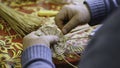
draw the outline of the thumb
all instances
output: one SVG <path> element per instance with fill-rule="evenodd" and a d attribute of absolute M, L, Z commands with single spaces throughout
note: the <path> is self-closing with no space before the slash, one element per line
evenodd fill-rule
<path fill-rule="evenodd" d="M 45 36 L 50 44 L 53 44 L 57 42 L 58 40 L 59 42 L 59 37 L 54 35 L 47 35 L 49 36 Z"/>
<path fill-rule="evenodd" d="M 74 28 L 80 24 L 79 22 L 79 18 L 78 21 L 76 16 L 74 16 L 62 29 L 63 34 L 67 34 L 69 32 Z"/>

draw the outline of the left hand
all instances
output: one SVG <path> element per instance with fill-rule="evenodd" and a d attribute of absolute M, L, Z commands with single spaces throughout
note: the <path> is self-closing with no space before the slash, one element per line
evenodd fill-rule
<path fill-rule="evenodd" d="M 23 38 L 23 49 L 25 49 L 30 46 L 38 45 L 42 44 L 40 45 L 45 45 L 46 47 L 50 47 L 50 44 L 57 42 L 59 38 L 58 37 L 53 35 L 41 36 L 36 35 L 36 31 L 32 32 Z"/>

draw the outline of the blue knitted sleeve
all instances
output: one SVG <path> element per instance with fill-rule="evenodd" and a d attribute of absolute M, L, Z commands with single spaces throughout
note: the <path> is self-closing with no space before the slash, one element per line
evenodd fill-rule
<path fill-rule="evenodd" d="M 22 67 L 23 68 L 55 68 L 55 67 L 52 61 L 52 57 L 50 48 L 47 47 L 43 45 L 36 45 L 29 47 L 25 50 L 23 52 L 21 57 Z"/>
<path fill-rule="evenodd" d="M 88 24 L 92 26 L 98 24 L 102 23 L 100 22 L 102 21 L 116 9 L 119 5 L 119 4 L 118 0 L 87 0 L 83 3 L 87 5 L 91 15 L 91 19 L 89 23 Z"/>

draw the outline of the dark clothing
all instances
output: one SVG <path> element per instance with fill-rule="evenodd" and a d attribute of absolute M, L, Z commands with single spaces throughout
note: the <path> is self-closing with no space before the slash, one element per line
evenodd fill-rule
<path fill-rule="evenodd" d="M 119 10 L 118 10 L 113 14 L 106 20 L 102 23 L 104 23 L 102 27 L 97 31 L 95 35 L 89 43 L 84 52 L 80 62 L 80 68 L 120 68 L 120 52 L 119 54 L 120 50 L 120 7 Z"/>
<path fill-rule="evenodd" d="M 109 16 L 112 12 L 116 10 L 116 8 L 118 8 L 120 4 L 120 0 L 86 0 L 84 3 L 87 5 L 90 11 L 91 16 L 91 20 L 88 24 L 92 26 L 98 24 L 100 24 L 103 20 L 107 18 L 107 16 Z"/>

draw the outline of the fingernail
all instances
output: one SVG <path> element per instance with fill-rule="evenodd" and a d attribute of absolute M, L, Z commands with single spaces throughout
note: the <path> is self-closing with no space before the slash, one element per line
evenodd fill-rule
<path fill-rule="evenodd" d="M 66 34 L 67 32 L 67 30 L 66 29 L 62 29 L 63 34 Z"/>

